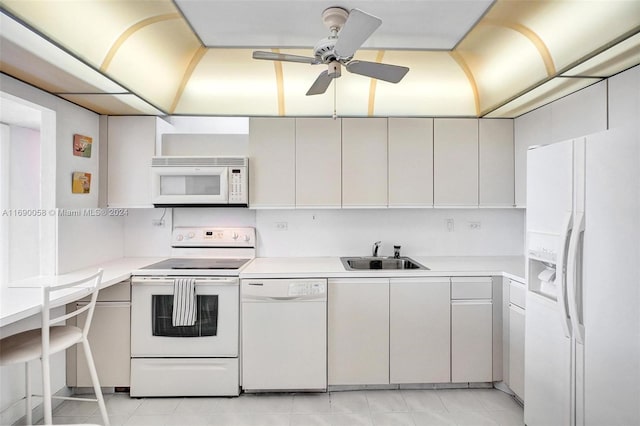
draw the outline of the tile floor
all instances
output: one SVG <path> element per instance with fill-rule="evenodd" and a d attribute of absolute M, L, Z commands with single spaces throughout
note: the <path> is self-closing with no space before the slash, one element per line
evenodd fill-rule
<path fill-rule="evenodd" d="M 332 425 L 357 426 L 361 425 L 382 426 L 464 425 L 473 426 L 488 425 L 523 426 L 523 408 L 509 395 L 495 389 L 448 389 L 444 390 L 366 390 L 323 393 L 246 394 L 236 398 L 131 398 L 125 394 L 105 395 L 106 403 L 112 425 L 152 425 L 191 426 L 204 425 L 219 426 L 313 426 Z M 95 403 L 66 401 L 54 410 L 54 424 L 102 423 Z"/>

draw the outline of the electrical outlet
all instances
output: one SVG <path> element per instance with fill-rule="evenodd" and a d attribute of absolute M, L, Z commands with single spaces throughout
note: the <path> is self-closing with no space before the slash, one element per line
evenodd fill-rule
<path fill-rule="evenodd" d="M 449 219 L 445 219 L 445 223 L 447 231 L 450 232 L 454 232 L 455 229 L 454 224 L 454 219 L 452 218 L 447 218 Z"/>
<path fill-rule="evenodd" d="M 481 228 L 481 222 L 477 221 L 471 221 L 467 223 L 470 230 L 480 230 Z"/>
<path fill-rule="evenodd" d="M 275 225 L 277 230 L 285 231 L 288 230 L 288 222 L 276 222 Z"/>

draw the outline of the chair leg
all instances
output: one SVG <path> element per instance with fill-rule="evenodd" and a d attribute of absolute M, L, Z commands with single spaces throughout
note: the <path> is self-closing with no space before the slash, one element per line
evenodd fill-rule
<path fill-rule="evenodd" d="M 82 342 L 87 364 L 91 377 L 96 397 L 104 424 L 104 426 L 110 426 L 110 424 L 103 396 L 101 390 L 97 373 L 93 359 L 92 354 L 88 340 L 84 339 Z"/>
<path fill-rule="evenodd" d="M 52 411 L 51 388 L 50 363 L 48 351 L 42 351 L 47 353 L 41 358 L 42 364 L 43 394 L 44 422 L 46 424 L 53 424 L 52 419 Z"/>
<path fill-rule="evenodd" d="M 32 417 L 32 393 L 31 382 L 30 365 L 28 361 L 25 364 L 25 386 L 26 408 L 26 420 L 28 425 L 33 424 Z"/>

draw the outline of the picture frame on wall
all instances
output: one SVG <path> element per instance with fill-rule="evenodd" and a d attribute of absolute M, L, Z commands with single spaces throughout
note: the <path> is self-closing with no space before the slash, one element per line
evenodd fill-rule
<path fill-rule="evenodd" d="M 72 193 L 81 194 L 86 194 L 90 193 L 91 177 L 91 173 L 85 172 L 73 172 L 72 179 Z"/>
<path fill-rule="evenodd" d="M 74 134 L 73 143 L 73 155 L 87 158 L 91 158 L 92 144 L 92 138 L 88 136 L 78 134 Z"/>

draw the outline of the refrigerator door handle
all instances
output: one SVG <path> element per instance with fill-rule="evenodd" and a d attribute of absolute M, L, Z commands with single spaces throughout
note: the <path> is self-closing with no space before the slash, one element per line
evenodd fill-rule
<path fill-rule="evenodd" d="M 584 343 L 584 327 L 579 323 L 578 306 L 578 275 L 576 269 L 578 265 L 579 248 L 580 238 L 584 231 L 584 212 L 577 211 L 577 215 L 576 224 L 573 228 L 569 245 L 569 252 L 567 268 L 567 290 L 569 314 L 577 343 Z"/>
<path fill-rule="evenodd" d="M 572 228 L 572 212 L 567 212 L 562 230 L 561 239 L 561 245 L 556 268 L 556 280 L 559 280 L 557 302 L 561 318 L 561 322 L 564 334 L 567 338 L 571 337 L 571 328 L 572 324 L 567 311 L 567 302 L 565 297 L 567 286 L 566 287 L 567 279 L 565 268 L 567 261 L 568 254 L 567 245 L 567 241 L 569 240 Z"/>

